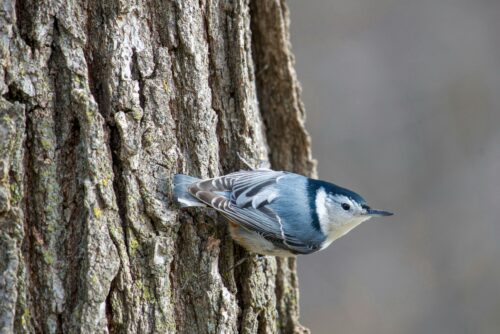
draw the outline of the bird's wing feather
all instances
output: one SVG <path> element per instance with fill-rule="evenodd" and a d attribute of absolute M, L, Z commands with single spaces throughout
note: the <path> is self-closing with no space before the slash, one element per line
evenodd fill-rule
<path fill-rule="evenodd" d="M 279 195 L 275 186 L 281 176 L 285 176 L 287 172 L 278 172 L 270 170 L 256 170 L 254 171 L 241 171 L 217 178 L 203 181 L 191 185 L 189 189 L 192 195 L 239 223 L 242 227 L 255 232 L 280 247 L 304 254 L 312 252 L 317 249 L 301 241 L 299 237 L 286 231 L 280 218 L 268 205 Z M 220 193 L 228 191 L 232 194 L 228 197 Z"/>

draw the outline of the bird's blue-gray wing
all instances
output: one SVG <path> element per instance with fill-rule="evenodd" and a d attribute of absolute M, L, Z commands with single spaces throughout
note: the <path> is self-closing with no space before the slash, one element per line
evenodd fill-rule
<path fill-rule="evenodd" d="M 301 240 L 301 236 L 293 234 L 285 229 L 284 223 L 272 208 L 270 204 L 278 198 L 279 194 L 277 184 L 281 178 L 285 177 L 290 173 L 268 170 L 255 170 L 251 171 L 241 171 L 216 178 L 195 183 L 188 188 L 191 194 L 238 223 L 243 227 L 257 233 L 277 246 L 297 253 L 306 254 L 315 251 L 318 247 Z"/>

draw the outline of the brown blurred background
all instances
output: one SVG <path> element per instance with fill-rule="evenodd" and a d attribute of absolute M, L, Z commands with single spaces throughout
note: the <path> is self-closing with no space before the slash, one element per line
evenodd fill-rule
<path fill-rule="evenodd" d="M 335 242 L 325 252 L 299 258 L 302 322 L 316 333 L 406 333 L 500 333 L 500 0 L 326 0 L 318 1 L 290 0 L 291 34 L 298 75 L 303 87 L 303 98 L 307 112 L 307 127 L 312 136 L 314 157 L 319 161 L 319 177 L 358 191 L 373 207 L 396 212 L 394 217 L 371 220 Z"/>

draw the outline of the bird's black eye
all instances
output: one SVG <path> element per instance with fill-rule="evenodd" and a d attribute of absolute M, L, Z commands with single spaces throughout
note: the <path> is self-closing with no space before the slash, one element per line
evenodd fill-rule
<path fill-rule="evenodd" d="M 348 211 L 350 209 L 350 205 L 347 203 L 342 203 L 341 205 L 344 210 Z"/>

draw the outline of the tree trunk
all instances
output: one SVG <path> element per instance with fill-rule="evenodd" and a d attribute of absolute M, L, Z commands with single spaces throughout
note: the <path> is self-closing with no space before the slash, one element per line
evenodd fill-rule
<path fill-rule="evenodd" d="M 170 181 L 174 173 L 181 172 L 201 177 L 211 177 L 244 168 L 236 153 L 253 162 L 269 157 L 274 169 L 292 170 L 306 174 L 315 173 L 308 136 L 303 127 L 304 113 L 289 44 L 287 7 L 280 0 L 194 1 L 70 1 L 4 0 L 0 12 L 0 333 L 39 333 L 175 333 L 287 333 L 307 331 L 298 323 L 296 260 L 268 258 L 258 262 L 255 257 L 233 270 L 232 266 L 247 253 L 230 240 L 224 218 L 207 209 L 179 211 L 172 203 Z"/>

